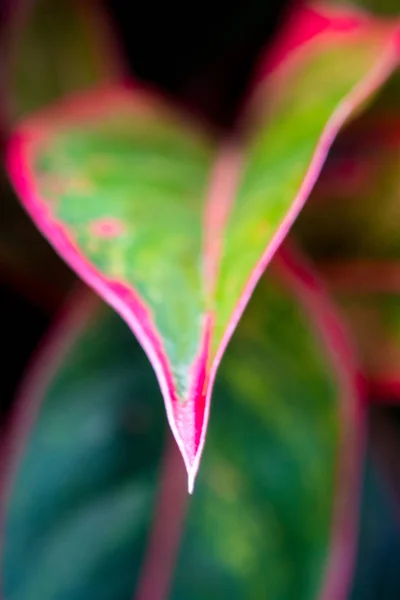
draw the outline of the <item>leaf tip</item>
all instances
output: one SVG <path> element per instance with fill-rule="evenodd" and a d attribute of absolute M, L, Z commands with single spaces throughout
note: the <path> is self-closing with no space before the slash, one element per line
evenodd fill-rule
<path fill-rule="evenodd" d="M 194 450 L 193 447 L 189 440 L 182 437 L 174 425 L 171 429 L 180 452 L 182 459 L 184 463 L 187 475 L 188 493 L 193 494 L 195 482 L 200 463 L 204 442 L 196 445 Z M 203 430 L 203 436 L 206 434 Z"/>
<path fill-rule="evenodd" d="M 197 473 L 191 472 L 189 469 L 188 474 L 188 492 L 191 496 L 192 495 L 194 490 L 194 486 L 196 474 Z"/>

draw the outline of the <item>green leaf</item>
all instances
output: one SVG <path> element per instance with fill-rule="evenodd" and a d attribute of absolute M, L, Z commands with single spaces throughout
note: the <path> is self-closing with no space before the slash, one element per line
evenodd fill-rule
<path fill-rule="evenodd" d="M 353 336 L 372 400 L 400 402 L 400 236 L 398 227 L 400 211 L 400 119 L 397 111 L 382 112 L 382 108 L 373 106 L 369 113 L 352 124 L 338 140 L 326 163 L 319 182 L 295 229 L 305 248 L 319 260 L 318 266 L 353 330 Z"/>
<path fill-rule="evenodd" d="M 342 336 L 340 325 L 310 272 L 286 250 L 273 265 L 268 277 L 260 282 L 227 351 L 217 379 L 209 439 L 195 493 L 190 502 L 186 528 L 170 595 L 173 600 L 221 599 L 314 600 L 318 598 L 345 598 L 350 578 L 355 532 L 360 450 L 363 420 L 352 371 L 352 360 Z M 146 547 L 154 512 L 155 489 L 165 430 L 160 409 L 162 401 L 154 374 L 141 348 L 122 321 L 112 311 L 83 298 L 61 320 L 38 356 L 24 389 L 15 418 L 8 448 L 8 486 L 2 566 L 3 592 L 7 600 L 87 600 L 128 600 L 138 582 L 140 567 L 148 552 Z M 178 499 L 166 498 L 166 517 Z M 159 553 L 169 543 L 161 535 Z"/>
<path fill-rule="evenodd" d="M 318 174 L 329 147 L 342 124 L 389 75 L 397 64 L 397 26 L 372 21 L 362 14 L 302 8 L 295 13 L 274 48 L 262 61 L 249 101 L 243 110 L 241 133 L 223 142 L 210 133 L 203 132 L 158 100 L 134 87 L 116 86 L 70 99 L 21 124 L 9 144 L 8 161 L 11 178 L 22 200 L 38 227 L 68 264 L 122 316 L 139 339 L 155 369 L 165 401 L 169 422 L 185 461 L 192 489 L 204 444 L 214 378 L 222 355 L 258 280 L 303 205 Z"/>
<path fill-rule="evenodd" d="M 37 0 L 30 2 L 15 0 L 10 7 L 9 19 L 2 29 L 2 60 L 7 94 L 2 94 L 2 109 L 7 108 L 10 120 L 20 117 L 65 95 L 108 80 L 117 74 L 116 58 L 112 54 L 111 36 L 107 29 L 107 23 L 97 0 L 85 3 L 68 0 Z M 21 208 L 1 167 L 0 174 L 0 196 L 1 208 L 0 231 L 0 264 L 2 281 L 22 292 L 40 306 L 51 309 L 60 304 L 73 279 L 71 272 L 64 266 Z"/>

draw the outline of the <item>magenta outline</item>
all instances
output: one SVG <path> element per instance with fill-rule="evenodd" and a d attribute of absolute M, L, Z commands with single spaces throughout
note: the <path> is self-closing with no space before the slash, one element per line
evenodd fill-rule
<path fill-rule="evenodd" d="M 56 223 L 52 223 L 36 189 L 34 176 L 31 170 L 31 157 L 35 146 L 51 133 L 51 125 L 48 121 L 57 116 L 66 124 L 70 120 L 92 118 L 109 108 L 112 103 L 129 99 L 129 86 L 107 87 L 100 91 L 78 95 L 51 108 L 37 118 L 27 120 L 10 140 L 7 155 L 7 164 L 12 181 L 26 209 L 39 229 L 74 271 L 121 315 L 141 343 L 156 373 L 165 403 L 168 421 L 181 452 L 187 469 L 189 491 L 192 491 L 204 444 L 210 409 L 211 394 L 218 366 L 228 343 L 258 280 L 285 237 L 307 198 L 318 176 L 334 137 L 355 108 L 386 79 L 397 64 L 397 48 L 391 39 L 370 71 L 341 102 L 330 118 L 317 145 L 308 170 L 299 191 L 281 224 L 250 276 L 238 301 L 210 368 L 204 403 L 204 411 L 199 442 L 194 452 L 189 454 L 181 429 L 180 406 L 175 394 L 172 377 L 162 344 L 152 325 L 150 315 L 142 302 L 132 290 L 120 283 L 107 280 L 85 260 L 60 226 Z M 210 332 L 205 320 L 200 354 L 193 366 L 194 370 L 203 370 L 200 363 L 207 360 L 203 353 L 204 343 Z M 121 298 L 121 289 L 124 295 L 130 295 L 129 304 Z"/>

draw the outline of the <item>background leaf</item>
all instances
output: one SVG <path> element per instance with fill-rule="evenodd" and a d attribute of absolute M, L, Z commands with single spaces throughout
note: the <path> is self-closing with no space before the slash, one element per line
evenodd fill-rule
<path fill-rule="evenodd" d="M 56 2 L 45 0 L 0 2 L 0 36 L 1 42 L 0 65 L 0 144 L 3 153 L 5 139 L 13 120 L 65 94 L 108 79 L 117 73 L 118 67 L 109 30 L 102 11 L 102 3 L 97 1 L 63 0 Z M 73 273 L 60 259 L 33 224 L 19 203 L 7 179 L 2 161 L 0 172 L 0 263 L 1 327 L 4 345 L 8 348 L 7 357 L 0 384 L 0 429 L 13 399 L 19 378 L 29 356 L 51 319 L 76 280 Z M 15 343 L 15 330 L 23 332 Z"/>
<path fill-rule="evenodd" d="M 14 30 L 10 42 L 8 63 L 9 79 L 7 88 L 13 118 L 20 118 L 65 95 L 107 81 L 118 73 L 119 69 L 111 31 L 102 8 L 102 1 L 95 0 L 85 3 L 73 0 L 60 0 L 56 3 L 51 0 L 37 0 L 32 3 L 21 1 L 16 5 L 10 26 Z"/>
<path fill-rule="evenodd" d="M 400 123 L 398 111 L 382 111 L 382 102 L 377 102 L 365 116 L 352 123 L 337 141 L 329 157 L 315 191 L 294 230 L 302 244 L 319 262 L 319 269 L 343 310 L 352 329 L 372 401 L 398 402 L 400 390 L 400 232 L 398 227 L 400 212 Z M 382 94 L 386 97 L 394 91 L 386 88 Z"/>
<path fill-rule="evenodd" d="M 357 567 L 355 571 L 351 600 L 375 600 L 378 596 L 382 600 L 396 600 L 400 585 L 398 566 L 400 560 L 399 481 L 399 452 L 400 444 L 399 411 L 398 407 L 386 407 L 382 406 L 371 407 L 369 418 L 368 447 L 364 472 L 362 507 L 360 515 L 360 528 L 358 546 Z"/>
<path fill-rule="evenodd" d="M 378 99 L 365 116 L 361 116 L 346 129 L 334 145 L 316 187 L 295 227 L 295 231 L 303 246 L 316 257 L 325 261 L 357 259 L 395 261 L 400 258 L 400 237 L 398 226 L 400 211 L 400 113 L 394 109 L 383 111 Z M 384 97 L 389 92 L 384 90 Z"/>
<path fill-rule="evenodd" d="M 187 523 L 171 592 L 173 600 L 213 598 L 258 599 L 267 595 L 273 600 L 315 600 L 323 586 L 324 598 L 344 599 L 351 571 L 362 421 L 351 372 L 339 367 L 343 358 L 351 364 L 335 318 L 310 273 L 289 254 L 282 255 L 268 278 L 260 283 L 225 356 L 217 381 L 209 439 L 195 494 L 190 501 Z M 104 598 L 128 599 L 137 580 L 153 516 L 155 489 L 164 435 L 160 395 L 154 375 L 141 348 L 122 321 L 108 309 L 82 301 L 59 326 L 26 383 L 9 448 L 8 467 L 15 469 L 9 485 L 2 566 L 4 593 L 8 600 Z M 340 495 L 335 495 L 336 482 L 340 485 Z M 342 565 L 340 578 L 334 565 Z"/>

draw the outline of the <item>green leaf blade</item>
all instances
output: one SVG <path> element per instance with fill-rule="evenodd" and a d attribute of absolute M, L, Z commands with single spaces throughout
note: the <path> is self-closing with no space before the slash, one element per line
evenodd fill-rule
<path fill-rule="evenodd" d="M 349 30 L 336 32 L 344 17 L 306 9 L 295 18 L 294 29 L 304 37 L 302 46 L 284 52 L 278 43 L 280 61 L 262 76 L 254 101 L 245 108 L 243 119 L 247 122 L 247 140 L 219 140 L 205 133 L 141 91 L 117 85 L 108 90 L 92 92 L 58 106 L 22 124 L 10 142 L 8 162 L 12 180 L 33 220 L 71 267 L 122 315 L 142 344 L 156 372 L 164 396 L 168 419 L 184 458 L 192 489 L 204 444 L 214 380 L 222 355 L 258 280 L 305 201 L 336 132 L 350 114 L 389 74 L 397 62 L 394 43 L 395 27 L 376 27 L 367 19 L 355 19 Z M 264 91 L 279 89 L 277 95 L 268 103 Z M 325 22 L 324 28 L 315 25 L 315 13 Z M 335 64 L 335 79 L 328 76 L 330 65 Z M 302 27 L 312 21 L 304 36 Z"/>
<path fill-rule="evenodd" d="M 223 359 L 216 386 L 210 434 L 195 494 L 189 506 L 188 521 L 171 594 L 172 600 L 217 598 L 231 590 L 234 600 L 257 599 L 267 594 L 273 600 L 313 600 L 317 598 L 341 598 L 348 586 L 354 546 L 364 418 L 352 357 L 336 317 L 308 268 L 286 250 L 272 266 L 269 277 L 261 281 Z M 76 339 L 56 357 L 60 368 L 52 369 L 32 430 L 24 430 L 24 417 L 38 392 L 32 379 L 13 433 L 21 453 L 8 489 L 2 569 L 6 595 L 12 600 L 48 599 L 60 595 L 67 600 L 78 600 L 98 594 L 98 598 L 130 598 L 132 585 L 137 584 L 154 511 L 155 486 L 164 436 L 163 420 L 159 410 L 162 402 L 155 378 L 143 352 L 121 320 L 106 308 L 96 312 L 90 304 L 72 327 L 68 322 L 56 338 L 68 331 Z"/>

